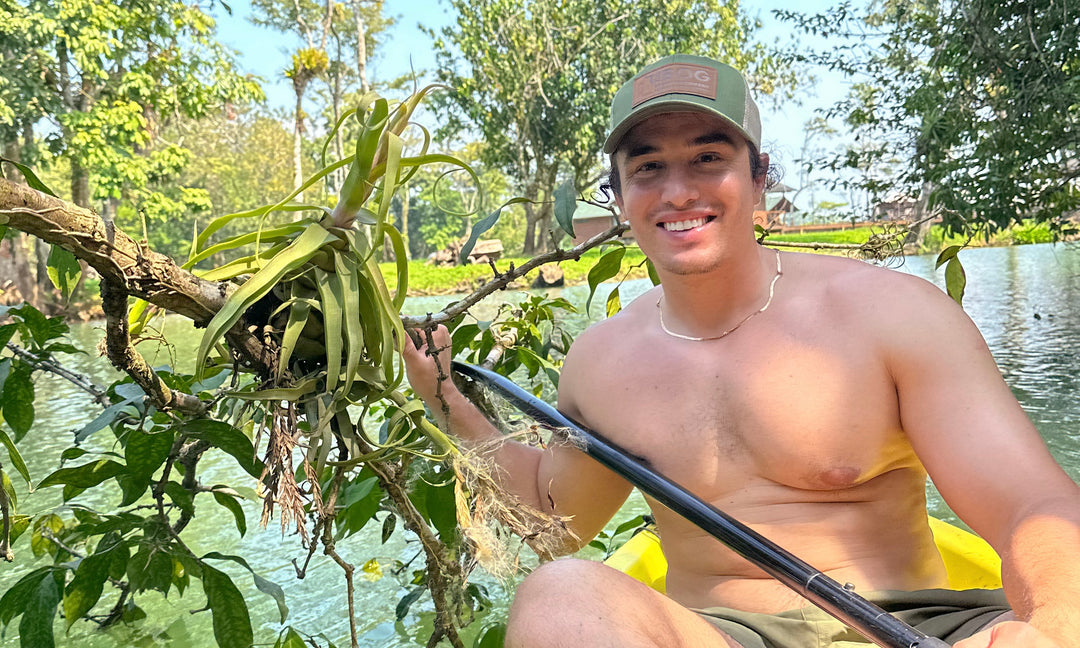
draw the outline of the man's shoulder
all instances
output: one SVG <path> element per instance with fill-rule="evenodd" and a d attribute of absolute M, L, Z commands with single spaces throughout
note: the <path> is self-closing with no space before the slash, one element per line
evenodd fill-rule
<path fill-rule="evenodd" d="M 882 307 L 904 305 L 924 300 L 937 301 L 943 292 L 933 284 L 914 275 L 861 260 L 833 256 L 810 254 L 794 254 L 790 262 L 792 279 L 800 294 L 817 299 L 823 299 L 834 305 L 848 303 L 855 305 Z"/>

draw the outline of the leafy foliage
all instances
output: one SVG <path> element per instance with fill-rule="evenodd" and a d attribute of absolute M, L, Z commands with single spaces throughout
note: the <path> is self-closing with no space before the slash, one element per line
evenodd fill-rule
<path fill-rule="evenodd" d="M 831 37 L 853 35 L 849 46 L 809 57 L 857 78 L 850 95 L 830 111 L 854 130 L 857 145 L 824 163 L 832 169 L 859 169 L 854 183 L 878 196 L 891 191 L 926 197 L 954 229 L 987 225 L 996 230 L 1029 218 L 1063 228 L 1067 214 L 1080 208 L 1080 168 L 1075 164 L 1080 138 L 1076 125 L 1080 110 L 1080 25 L 1061 0 L 1039 0 L 1032 2 L 985 0 L 889 0 L 859 12 L 846 3 L 823 15 L 809 16 L 779 12 L 804 30 Z"/>
<path fill-rule="evenodd" d="M 436 38 L 435 47 L 439 62 L 438 79 L 455 89 L 440 102 L 447 111 L 444 133 L 479 132 L 485 144 L 480 157 L 486 165 L 503 170 L 516 182 L 515 190 L 530 201 L 523 204 L 526 216 L 524 254 L 529 255 L 547 246 L 554 192 L 560 181 L 569 178 L 579 193 L 597 180 L 598 154 L 606 130 L 610 101 L 619 86 L 643 65 L 664 55 L 679 52 L 711 54 L 747 71 L 759 91 L 768 92 L 788 84 L 790 72 L 762 46 L 749 40 L 753 25 L 739 10 L 739 3 L 714 0 L 642 1 L 623 0 L 599 3 L 583 0 L 556 3 L 527 0 L 452 0 L 458 22 Z"/>

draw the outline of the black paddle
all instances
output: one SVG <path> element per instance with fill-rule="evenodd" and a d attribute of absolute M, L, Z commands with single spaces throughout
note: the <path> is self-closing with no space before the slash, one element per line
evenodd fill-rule
<path fill-rule="evenodd" d="M 567 431 L 575 445 L 591 457 L 620 475 L 640 490 L 718 539 L 733 550 L 808 600 L 875 643 L 886 648 L 949 648 L 946 642 L 928 636 L 887 613 L 759 534 L 650 468 L 627 451 L 572 421 L 553 407 L 530 394 L 505 377 L 480 367 L 453 361 L 455 370 L 495 390 L 526 414 L 546 425 Z"/>

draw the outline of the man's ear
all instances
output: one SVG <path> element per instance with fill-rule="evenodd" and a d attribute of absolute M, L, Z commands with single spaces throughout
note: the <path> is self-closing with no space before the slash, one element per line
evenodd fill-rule
<path fill-rule="evenodd" d="M 753 179 L 757 192 L 760 193 L 764 192 L 768 174 L 770 159 L 769 154 L 764 152 L 760 152 L 759 157 L 761 164 L 760 168 L 764 171 L 759 176 Z"/>

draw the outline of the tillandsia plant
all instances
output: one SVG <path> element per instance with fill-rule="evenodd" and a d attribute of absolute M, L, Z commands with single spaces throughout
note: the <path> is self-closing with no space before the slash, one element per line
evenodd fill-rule
<path fill-rule="evenodd" d="M 452 438 L 426 418 L 423 403 L 406 395 L 398 353 L 411 341 L 399 315 L 408 289 L 408 264 L 402 235 L 393 225 L 389 209 L 394 195 L 422 165 L 447 165 L 465 171 L 480 188 L 478 177 L 467 164 L 451 156 L 428 152 L 429 132 L 409 120 L 432 86 L 395 105 L 370 92 L 335 125 L 335 131 L 351 118 L 360 126 L 353 155 L 326 166 L 278 204 L 213 220 L 194 240 L 186 267 L 206 280 L 241 282 L 208 324 L 197 353 L 196 377 L 229 369 L 234 375 L 247 369 L 223 335 L 239 322 L 261 337 L 264 347 L 271 350 L 266 373 L 227 394 L 265 415 L 260 429 L 268 432 L 262 477 L 265 525 L 277 506 L 283 528 L 293 522 L 311 556 L 319 546 L 345 569 L 352 611 L 352 567 L 338 556 L 333 545 L 343 533 L 358 531 L 374 514 L 359 515 L 341 504 L 348 489 L 374 477 L 387 500 L 381 506 L 402 518 L 404 526 L 419 537 L 427 558 L 424 584 L 434 600 L 436 616 L 432 645 L 444 637 L 461 646 L 457 631 L 476 596 L 467 595 L 466 577 L 478 560 L 487 560 L 490 572 L 505 571 L 504 540 L 491 529 L 496 521 L 527 537 L 539 537 L 541 530 L 562 528 L 560 522 L 536 512 L 523 513 L 498 486 L 484 460 L 459 450 Z M 350 169 L 334 207 L 289 203 L 296 195 L 346 164 Z M 398 266 L 396 285 L 388 288 L 374 255 L 388 243 Z M 252 230 L 211 245 L 211 235 L 240 218 L 256 223 Z M 404 152 L 402 134 L 411 124 L 424 133 L 417 153 Z M 239 250 L 246 253 L 216 268 L 200 269 L 198 265 L 223 252 Z M 268 215 L 282 211 L 302 214 L 296 222 L 264 228 Z M 448 493 L 438 512 L 430 492 L 423 506 L 416 506 L 416 489 Z M 377 435 L 369 432 L 365 425 L 374 409 L 382 420 Z M 405 611 L 423 590 L 417 588 L 402 600 Z M 416 458 L 444 469 L 412 465 Z M 306 522 L 309 516 L 315 523 L 310 534 Z"/>

